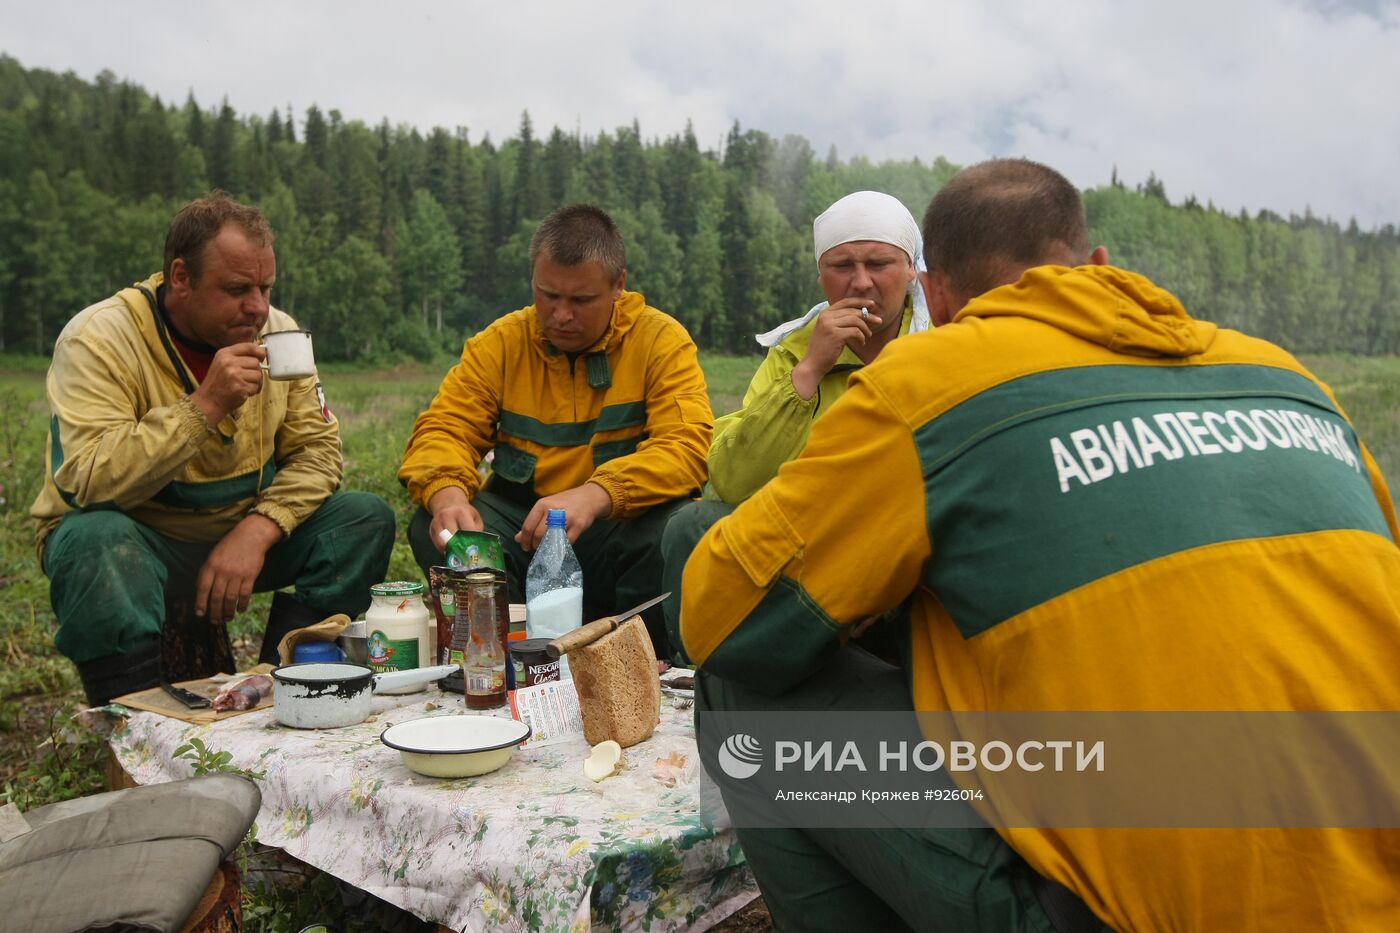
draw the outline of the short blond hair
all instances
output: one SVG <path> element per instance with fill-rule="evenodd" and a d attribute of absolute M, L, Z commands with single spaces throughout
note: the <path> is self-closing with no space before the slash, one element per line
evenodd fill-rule
<path fill-rule="evenodd" d="M 529 254 L 532 267 L 540 255 L 548 255 L 553 261 L 565 266 L 577 266 L 589 261 L 598 261 L 611 281 L 615 283 L 626 269 L 625 245 L 620 230 L 608 214 L 595 206 L 584 204 L 575 204 L 557 209 L 543 220 L 531 240 Z"/>
<path fill-rule="evenodd" d="M 275 236 L 265 216 L 255 207 L 238 202 L 221 190 L 214 190 L 205 196 L 189 203 L 172 218 L 165 242 L 163 268 L 165 280 L 169 281 L 174 260 L 181 259 L 189 271 L 191 282 L 197 284 L 201 274 L 204 247 L 214 239 L 226 224 L 233 223 L 252 241 L 260 246 L 269 246 L 275 241 Z"/>

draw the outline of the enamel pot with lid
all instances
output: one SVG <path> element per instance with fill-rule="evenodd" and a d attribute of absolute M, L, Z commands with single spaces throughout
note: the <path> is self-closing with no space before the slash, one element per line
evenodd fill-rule
<path fill-rule="evenodd" d="M 459 669 L 457 665 L 444 665 L 378 674 L 363 666 L 354 664 L 313 662 L 279 667 L 271 673 L 274 680 L 274 715 L 284 725 L 299 728 L 334 728 L 362 723 L 371 712 L 371 698 L 374 693 L 439 680 Z"/>

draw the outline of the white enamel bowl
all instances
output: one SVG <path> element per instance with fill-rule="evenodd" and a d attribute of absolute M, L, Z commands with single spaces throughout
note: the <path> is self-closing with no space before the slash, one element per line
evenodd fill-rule
<path fill-rule="evenodd" d="M 531 735 L 530 727 L 516 720 L 490 716 L 461 715 L 421 718 L 390 726 L 381 735 L 382 744 L 400 751 L 404 764 L 410 769 L 425 776 L 451 778 L 475 776 L 497 770 L 509 761 L 515 748 Z"/>

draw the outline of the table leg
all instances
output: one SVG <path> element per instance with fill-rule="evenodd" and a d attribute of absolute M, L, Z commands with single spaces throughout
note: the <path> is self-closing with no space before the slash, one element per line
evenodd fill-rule
<path fill-rule="evenodd" d="M 107 756 L 104 768 L 104 776 L 107 782 L 109 789 L 114 791 L 139 786 L 122 767 L 110 745 L 107 748 Z"/>

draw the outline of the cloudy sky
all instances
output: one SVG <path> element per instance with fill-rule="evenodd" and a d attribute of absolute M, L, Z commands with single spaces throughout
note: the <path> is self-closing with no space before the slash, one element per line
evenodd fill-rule
<path fill-rule="evenodd" d="M 963 164 L 993 155 L 1023 155 L 1053 164 L 1083 187 L 1106 183 L 1114 167 L 1131 184 L 1157 173 L 1174 203 L 1191 194 L 1224 207 L 1313 213 L 1370 227 L 1400 222 L 1400 0 L 984 0 L 953 3 L 922 0 L 708 0 L 704 3 L 633 0 L 482 2 L 263 0 L 205 3 L 0 0 L 0 48 L 28 67 L 72 70 L 87 79 L 105 68 L 176 101 L 192 90 L 206 108 L 225 98 L 242 114 L 290 105 L 300 115 L 312 102 L 352 119 L 468 128 L 472 139 L 513 135 L 526 108 L 539 131 L 555 125 L 590 133 L 639 120 L 644 137 L 665 137 L 692 120 L 703 147 L 716 147 L 733 121 L 774 135 L 802 134 L 821 155 L 833 144 L 842 157 L 949 159 Z"/>

